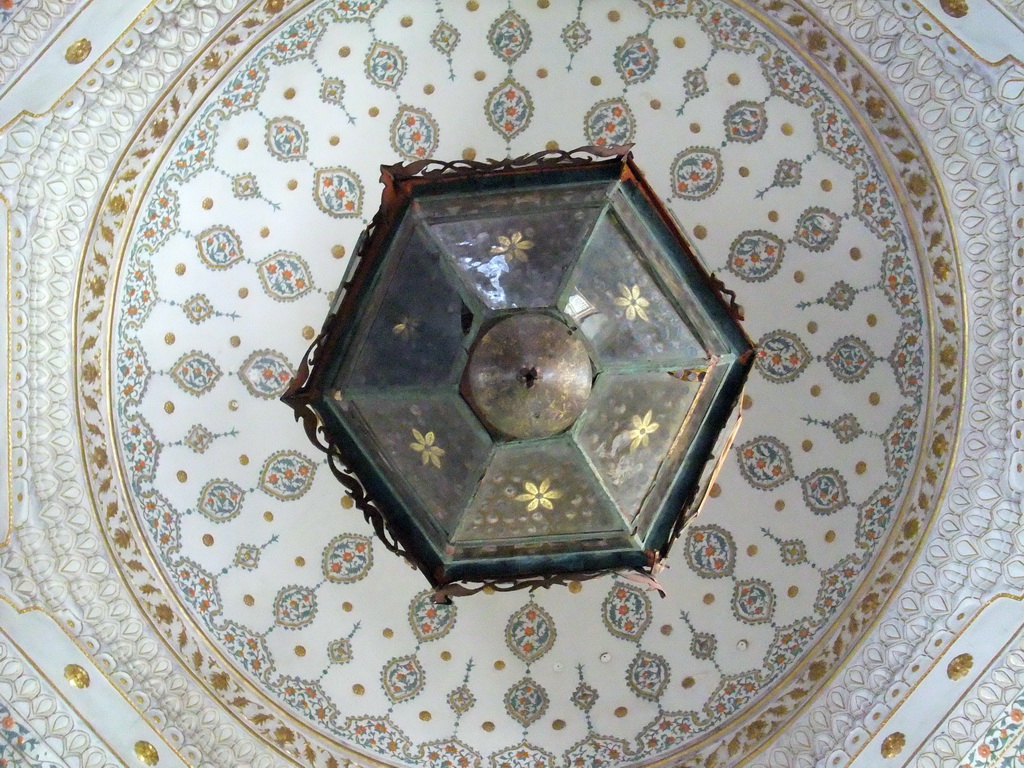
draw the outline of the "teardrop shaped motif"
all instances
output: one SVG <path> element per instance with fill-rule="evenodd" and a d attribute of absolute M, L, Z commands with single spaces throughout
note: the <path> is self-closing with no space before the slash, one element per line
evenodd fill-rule
<path fill-rule="evenodd" d="M 283 355 L 273 350 L 265 349 L 254 351 L 245 361 L 237 374 L 252 396 L 265 399 L 275 399 L 281 396 L 287 388 L 294 374 L 293 370 Z"/>
<path fill-rule="evenodd" d="M 272 155 L 283 161 L 290 161 L 299 160 L 305 157 L 308 141 L 308 135 L 304 126 L 299 120 L 287 117 L 267 121 L 266 140 L 267 146 Z"/>
<path fill-rule="evenodd" d="M 602 604 L 602 614 L 606 628 L 612 635 L 631 641 L 638 641 L 651 623 L 652 614 L 650 600 L 643 590 L 633 585 L 618 581 L 609 592 Z"/>
<path fill-rule="evenodd" d="M 688 200 L 703 200 L 713 195 L 722 181 L 722 161 L 720 152 L 716 149 L 704 146 L 688 148 L 677 155 L 671 166 L 671 180 L 673 196 Z"/>
<path fill-rule="evenodd" d="M 533 114 L 533 101 L 528 91 L 513 78 L 509 77 L 489 93 L 485 103 L 485 112 L 491 128 L 504 138 L 509 141 L 524 130 L 529 124 Z"/>
<path fill-rule="evenodd" d="M 759 436 L 738 447 L 736 455 L 741 474 L 752 486 L 761 490 L 768 490 L 778 486 L 790 479 L 794 475 L 789 450 L 779 439 L 768 436 Z"/>
<path fill-rule="evenodd" d="M 205 516 L 216 523 L 225 522 L 237 516 L 241 510 L 245 495 L 243 489 L 234 483 L 224 479 L 216 479 L 207 483 L 201 491 L 197 504 L 198 510 Z"/>
<path fill-rule="evenodd" d="M 825 360 L 827 366 L 836 379 L 844 383 L 854 383 L 863 379 L 871 369 L 877 359 L 871 349 L 865 341 L 853 335 L 843 337 L 836 341 L 826 355 Z"/>
<path fill-rule="evenodd" d="M 261 472 L 259 486 L 265 492 L 283 501 L 293 500 L 302 496 L 309 488 L 315 476 L 316 465 L 300 453 L 292 451 L 282 451 L 274 454 L 267 460 Z"/>
<path fill-rule="evenodd" d="M 620 145 L 632 142 L 635 130 L 635 119 L 627 103 L 621 99 L 607 99 L 598 102 L 591 107 L 584 119 L 584 132 L 590 144 L 598 146 Z"/>
<path fill-rule="evenodd" d="M 394 704 L 413 698 L 421 692 L 425 684 L 425 674 L 419 662 L 415 656 L 406 656 L 393 659 L 386 664 L 381 674 L 381 682 L 385 693 Z"/>
<path fill-rule="evenodd" d="M 296 254 L 282 251 L 270 256 L 258 264 L 258 274 L 264 291 L 272 298 L 278 301 L 293 301 L 311 290 L 313 286 L 308 267 L 304 260 Z"/>
<path fill-rule="evenodd" d="M 410 625 L 414 633 L 421 642 L 427 642 L 441 638 L 448 634 L 454 626 L 456 617 L 456 606 L 437 603 L 433 601 L 434 590 L 426 590 L 418 595 L 411 601 L 408 614 Z"/>
<path fill-rule="evenodd" d="M 365 72 L 368 79 L 376 86 L 393 90 L 398 87 L 406 72 L 406 59 L 399 47 L 378 41 L 372 45 L 365 59 Z"/>
<path fill-rule="evenodd" d="M 544 688 L 530 677 L 524 677 L 510 688 L 506 693 L 504 700 L 507 713 L 525 728 L 540 718 L 548 708 L 549 698 Z"/>
<path fill-rule="evenodd" d="M 793 240 L 814 252 L 822 252 L 827 250 L 837 241 L 842 222 L 841 217 L 827 209 L 819 206 L 812 206 L 803 212 L 797 222 Z"/>
<path fill-rule="evenodd" d="M 319 169 L 314 176 L 314 198 L 319 208 L 324 212 L 336 218 L 352 218 L 361 216 L 364 191 L 360 178 L 356 173 L 345 167 Z"/>
<path fill-rule="evenodd" d="M 344 534 L 334 538 L 326 547 L 323 554 L 323 566 L 324 578 L 333 583 L 353 583 L 362 579 L 367 575 L 373 563 L 372 541 L 364 536 L 353 534 Z"/>
<path fill-rule="evenodd" d="M 220 270 L 228 268 L 243 258 L 243 252 L 240 239 L 232 228 L 225 226 L 214 226 L 205 230 L 195 237 L 200 258 L 209 269 Z"/>
<path fill-rule="evenodd" d="M 279 591 L 274 602 L 274 610 L 275 622 L 280 626 L 290 629 L 297 629 L 312 622 L 317 612 L 317 602 L 314 589 L 306 587 L 294 585 L 286 587 Z"/>
<path fill-rule="evenodd" d="M 730 533 L 718 525 L 705 525 L 686 529 L 685 552 L 687 561 L 693 571 L 704 578 L 721 578 L 731 576 L 735 566 L 736 546 Z"/>
<path fill-rule="evenodd" d="M 627 684 L 634 694 L 643 699 L 655 701 L 662 695 L 670 680 L 670 667 L 664 657 L 641 649 L 632 660 L 627 670 L 626 677 Z"/>
<path fill-rule="evenodd" d="M 204 353 L 193 350 L 180 358 L 170 371 L 170 376 L 179 387 L 190 394 L 198 397 L 211 390 L 223 374 L 214 359 Z"/>
<path fill-rule="evenodd" d="M 546 611 L 532 600 L 510 617 L 506 626 L 506 642 L 511 651 L 524 662 L 529 663 L 537 660 L 550 650 L 556 640 L 556 632 L 554 622 Z"/>
<path fill-rule="evenodd" d="M 493 23 L 488 34 L 488 42 L 493 53 L 508 64 L 512 64 L 524 54 L 530 46 L 532 38 L 529 26 L 526 21 L 513 11 L 509 9 Z"/>
<path fill-rule="evenodd" d="M 795 334 L 782 330 L 774 330 L 762 336 L 757 345 L 757 356 L 755 362 L 758 372 L 773 383 L 787 383 L 795 380 L 805 369 L 812 359 L 810 353 Z"/>
<path fill-rule="evenodd" d="M 803 480 L 802 485 L 803 498 L 808 507 L 817 515 L 830 515 L 846 506 L 849 502 L 846 482 L 839 472 L 833 468 L 824 468 L 815 471 Z"/>

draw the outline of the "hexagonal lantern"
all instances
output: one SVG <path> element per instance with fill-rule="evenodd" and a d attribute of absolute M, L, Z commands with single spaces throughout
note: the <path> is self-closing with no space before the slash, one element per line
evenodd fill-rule
<path fill-rule="evenodd" d="M 330 313 L 285 399 L 315 444 L 329 454 L 331 467 L 388 547 L 410 559 L 443 594 L 477 591 L 457 582 L 525 586 L 586 577 L 615 569 L 641 569 L 650 576 L 708 491 L 738 424 L 738 401 L 755 353 L 734 304 L 724 299 L 722 285 L 708 275 L 632 160 L 629 147 L 591 148 L 482 163 L 424 161 L 382 168 L 383 205 L 359 244 Z"/>

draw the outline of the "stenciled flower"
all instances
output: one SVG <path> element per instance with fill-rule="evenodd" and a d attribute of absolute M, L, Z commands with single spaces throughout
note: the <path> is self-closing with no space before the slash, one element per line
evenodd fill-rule
<path fill-rule="evenodd" d="M 507 263 L 511 265 L 513 261 L 519 261 L 524 262 L 528 261 L 528 255 L 527 251 L 535 245 L 532 241 L 523 239 L 522 233 L 517 231 L 510 236 L 498 236 L 498 244 L 491 247 L 491 254 L 503 254 Z"/>
<path fill-rule="evenodd" d="M 435 444 L 435 436 L 432 431 L 428 431 L 425 435 L 415 428 L 411 430 L 416 442 L 410 443 L 410 448 L 421 454 L 421 460 L 423 465 L 430 463 L 437 468 L 441 468 L 441 457 L 445 455 L 446 451 Z"/>
<path fill-rule="evenodd" d="M 646 447 L 649 443 L 649 435 L 656 431 L 659 427 L 658 423 L 652 421 L 652 411 L 649 409 L 643 418 L 638 415 L 633 415 L 631 421 L 634 429 L 627 431 L 627 436 L 631 439 L 630 450 L 631 452 L 641 446 Z"/>
<path fill-rule="evenodd" d="M 550 478 L 545 478 L 539 486 L 531 482 L 524 482 L 524 488 L 525 492 L 517 496 L 516 500 L 522 502 L 527 502 L 527 512 L 535 510 L 540 506 L 551 511 L 554 507 L 551 501 L 556 500 L 562 496 L 562 492 L 550 488 Z"/>
<path fill-rule="evenodd" d="M 392 328 L 392 332 L 394 335 L 404 339 L 408 339 L 418 333 L 420 322 L 407 316 L 402 316 L 399 320 Z"/>
<path fill-rule="evenodd" d="M 636 284 L 630 287 L 620 284 L 620 291 L 622 295 L 615 298 L 615 304 L 625 308 L 625 312 L 627 320 L 632 321 L 639 317 L 644 321 L 649 322 L 649 318 L 645 310 L 650 305 L 649 301 L 641 296 L 639 287 Z"/>

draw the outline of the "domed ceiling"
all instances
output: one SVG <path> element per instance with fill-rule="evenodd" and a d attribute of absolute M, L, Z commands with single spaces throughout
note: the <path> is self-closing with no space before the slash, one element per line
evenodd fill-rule
<path fill-rule="evenodd" d="M 821 5 L 660 0 L 418 3 L 395 0 L 230 3 L 141 5 L 106 52 L 82 34 L 112 35 L 92 6 L 12 10 L 1 39 L 8 60 L 0 168 L 8 220 L 9 517 L 0 551 L 0 680 L 0 758 L 29 755 L 31 765 L 63 764 L 504 766 L 769 765 L 985 764 L 1017 749 L 1024 537 L 1019 537 L 1021 470 L 1016 320 L 1024 199 L 1024 71 L 1001 47 L 1024 27 L 1013 6 Z M 386 550 L 279 399 L 295 375 L 380 201 L 380 165 L 405 161 L 479 159 L 631 143 L 635 160 L 706 266 L 735 296 L 757 350 L 735 442 L 700 514 L 687 525 L 658 577 L 664 597 L 630 571 L 531 591 L 490 590 L 438 606 L 421 574 Z M 616 462 L 678 429 L 664 388 L 654 382 L 615 405 L 602 460 Z M 406 423 L 409 482 L 424 483 L 461 447 L 446 422 L 423 410 Z M 643 327 L 661 307 L 640 275 L 622 274 L 616 322 Z M 426 274 L 391 331 L 397 346 L 433 331 L 414 294 L 432 285 Z M 545 231 L 469 233 L 483 249 L 543 249 Z M 509 503 L 562 500 L 557 478 L 522 478 Z M 46 694 L 83 735 L 76 741 L 32 709 Z M 43 108 L 29 86 L 54 88 L 61 71 L 71 89 Z"/>

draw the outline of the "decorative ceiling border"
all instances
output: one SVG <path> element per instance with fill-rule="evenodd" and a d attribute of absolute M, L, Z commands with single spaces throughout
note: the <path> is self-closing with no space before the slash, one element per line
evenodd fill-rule
<path fill-rule="evenodd" d="M 27 436 L 11 447 L 23 461 L 16 483 L 34 490 L 32 501 L 20 505 L 10 547 L 0 549 L 0 562 L 16 603 L 39 607 L 61 625 L 93 656 L 109 681 L 138 708 L 144 719 L 165 733 L 186 762 L 195 765 L 237 765 L 245 761 L 259 768 L 286 765 L 208 703 L 159 644 L 150 639 L 101 553 L 103 546 L 93 534 L 73 455 L 76 432 L 72 423 L 69 341 L 58 325 L 71 316 L 72 284 L 79 261 L 74 255 L 82 241 L 77 228 L 88 225 L 89 207 L 124 136 L 148 107 L 152 85 L 173 77 L 184 56 L 231 13 L 230 3 L 183 3 L 169 29 L 141 22 L 124 34 L 136 42 L 135 53 L 154 62 L 144 84 L 118 54 L 103 63 L 49 115 L 20 117 L 0 138 L 4 159 L 0 182 L 11 204 L 11 248 L 8 266 L 13 296 L 8 334 L 12 356 L 10 369 L 40 386 L 16 390 L 22 399 L 12 420 L 12 433 L 29 435 L 27 419 L 32 418 L 32 450 L 26 450 Z M 74 168 L 75 188 L 48 176 L 55 166 Z M 49 313 L 27 311 L 29 295 L 49 308 Z"/>
<path fill-rule="evenodd" d="M 849 45 L 886 82 L 912 118 L 934 162 L 940 166 L 954 216 L 969 293 L 971 363 L 964 369 L 970 380 L 954 478 L 935 519 L 933 533 L 909 579 L 867 641 L 860 646 L 826 690 L 749 765 L 782 766 L 846 765 L 859 740 L 866 738 L 900 699 L 891 695 L 894 688 L 902 694 L 917 677 L 912 659 L 925 668 L 989 595 L 1008 589 L 1019 593 L 1024 585 L 1021 557 L 1003 544 L 1020 522 L 1020 495 L 1009 487 L 1009 400 L 1012 395 L 1008 358 L 1021 354 L 1009 344 L 1012 293 L 1021 296 L 1021 287 L 1010 277 L 1024 250 L 1011 260 L 1012 221 L 1020 221 L 1021 207 L 1006 190 L 1009 175 L 1021 159 L 1012 137 L 1024 135 L 1024 106 L 1005 96 L 1005 82 L 1021 75 L 1018 67 L 981 68 L 946 37 L 933 39 L 919 32 L 920 14 L 918 7 L 898 2 L 831 4 L 819 0 L 818 7 L 829 15 Z"/>
<path fill-rule="evenodd" d="M 965 474 L 964 470 L 973 468 L 976 472 L 982 463 L 978 458 L 982 450 L 966 446 L 972 436 L 985 435 L 986 428 L 991 429 L 995 422 L 1001 417 L 1005 418 L 1007 414 L 1005 403 L 996 403 L 992 406 L 996 413 L 996 419 L 989 416 L 979 415 L 977 422 L 972 418 L 967 425 L 962 457 L 958 470 L 958 478 L 962 481 L 975 481 L 975 488 L 985 484 L 1002 490 L 998 471 L 994 474 L 989 468 L 976 475 Z M 985 307 L 971 306 L 975 313 L 972 325 L 972 338 L 978 345 L 980 349 L 985 349 L 993 340 L 993 336 L 1001 324 L 1004 330 L 1007 324 L 1007 308 L 1008 302 L 1005 298 L 996 303 L 996 311 L 992 313 L 991 320 L 985 317 Z M 995 248 L 990 251 L 992 260 L 998 270 L 997 275 L 1006 275 L 1009 270 L 1008 248 L 1006 248 L 1006 232 L 1010 231 L 1008 227 L 999 232 L 997 223 L 996 235 L 1000 236 L 1002 248 Z M 992 384 L 985 384 L 989 387 L 994 387 L 987 392 L 1005 393 L 1008 387 L 1008 383 L 1005 376 L 1005 367 L 1000 367 L 1000 359 L 993 358 L 982 362 L 983 366 L 988 366 L 990 370 L 994 369 L 996 376 Z M 945 535 L 955 535 L 958 531 L 966 535 L 984 533 L 984 529 L 980 524 L 969 533 L 960 525 L 977 525 L 970 521 L 958 522 L 959 514 L 950 516 L 946 515 L 939 521 L 940 525 L 948 522 L 954 525 L 954 529 Z M 995 143 L 1003 148 L 999 151 L 1003 154 L 997 156 L 1002 162 L 1008 162 L 1007 157 L 1012 158 L 1012 153 L 1008 152 L 1003 144 L 1008 134 L 1004 133 L 1000 136 L 997 129 L 990 126 L 984 126 L 979 130 L 983 135 L 988 134 L 996 139 Z M 997 528 L 1001 527 L 1004 531 L 1013 525 L 1013 519 L 1008 507 L 1015 497 L 1012 497 L 998 508 L 1001 510 L 994 523 Z M 979 568 L 975 568 L 971 577 L 976 580 L 976 584 L 972 585 L 968 591 L 991 589 L 993 579 L 985 577 Z M 983 208 L 996 214 L 997 220 L 1008 224 L 1013 218 L 1006 215 L 1007 211 L 1000 207 L 1000 202 L 990 201 Z M 941 94 L 940 102 L 949 102 L 953 100 L 948 91 L 944 91 L 946 85 L 938 81 L 930 86 L 935 89 Z M 979 88 L 977 92 L 985 98 L 976 98 L 975 104 L 971 105 L 969 100 L 965 100 L 966 105 L 980 108 L 990 96 L 984 93 L 984 88 Z M 929 66 L 930 62 L 920 62 L 916 65 L 908 58 L 903 61 L 909 67 L 909 71 L 916 77 L 915 66 Z M 921 617 L 929 617 L 929 610 L 923 602 L 915 609 Z M 1019 584 L 1019 576 L 1012 576 L 1008 574 L 1001 575 L 997 574 L 994 579 L 1005 579 Z M 819 732 L 831 734 L 831 718 L 826 718 L 827 725 L 819 728 Z M 975 267 L 979 263 L 982 257 L 976 253 L 971 253 L 969 257 Z M 936 560 L 940 562 L 944 559 L 927 551 L 925 556 L 926 560 Z M 1006 439 L 1005 435 L 999 435 L 999 440 L 992 445 L 1006 447 Z M 953 144 L 956 145 L 956 132 L 966 133 L 966 129 L 955 125 Z M 925 642 L 914 636 L 910 636 L 914 647 L 918 647 Z M 977 178 L 978 167 L 974 167 L 964 172 L 965 176 L 971 174 Z M 836 735 L 831 735 L 825 742 L 829 744 L 836 744 Z M 959 210 L 962 217 L 966 210 L 961 204 L 957 203 L 955 207 Z M 959 503 L 962 509 L 967 509 L 966 505 L 959 502 L 950 502 L 950 509 Z M 969 233 L 978 231 L 976 226 L 972 225 L 964 230 Z M 980 401 L 985 399 L 984 391 L 980 391 L 976 396 Z M 983 557 L 979 555 L 974 562 L 979 560 L 994 561 L 989 557 Z M 1001 345 L 1005 340 L 1001 333 L 999 338 L 994 340 Z M 870 14 L 858 21 L 870 23 Z M 971 235 L 966 240 L 973 242 L 977 241 L 977 236 Z M 818 744 L 818 740 L 811 738 L 806 744 Z M 1006 287 L 1001 281 L 998 287 L 1005 293 Z M 967 575 L 961 575 L 961 584 L 966 583 Z M 1006 356 L 1005 349 L 1000 348 L 999 355 Z M 930 620 L 933 625 L 941 619 L 937 617 Z M 868 654 L 868 649 L 861 649 L 860 655 Z M 947 178 L 955 178 L 947 169 Z M 795 748 L 790 754 L 798 754 L 799 750 Z M 979 272 L 974 272 L 976 278 L 981 279 Z M 956 574 L 957 569 L 952 568 L 951 573 Z M 955 487 L 951 496 L 958 492 Z M 886 686 L 881 686 L 879 690 L 885 690 Z M 25 247 L 23 241 L 19 247 Z M 946 557 L 947 562 L 953 558 Z M 888 37 L 896 38 L 897 34 Z M 999 122 L 997 117 L 993 122 Z M 981 164 L 976 160 L 975 165 Z M 933 130 L 923 128 L 920 130 Z M 974 88 L 969 82 L 969 87 Z M 989 276 L 994 276 L 990 271 Z M 924 77 L 926 84 L 928 79 Z M 897 628 L 897 634 L 901 634 Z"/>

